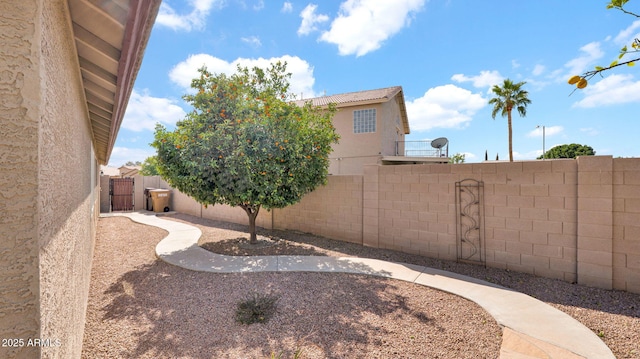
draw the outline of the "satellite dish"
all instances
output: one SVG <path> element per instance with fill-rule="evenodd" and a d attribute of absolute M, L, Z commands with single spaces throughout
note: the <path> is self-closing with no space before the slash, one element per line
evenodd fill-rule
<path fill-rule="evenodd" d="M 439 150 L 446 146 L 448 143 L 448 139 L 444 137 L 434 139 L 431 143 L 431 146 L 436 149 L 440 149 Z"/>

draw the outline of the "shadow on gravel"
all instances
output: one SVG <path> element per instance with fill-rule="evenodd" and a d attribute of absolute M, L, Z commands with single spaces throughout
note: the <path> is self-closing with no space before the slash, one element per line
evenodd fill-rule
<path fill-rule="evenodd" d="M 194 272 L 172 266 L 158 260 L 152 264 L 147 264 L 126 273 L 110 286 L 104 294 L 111 298 L 108 305 L 102 308 L 104 321 L 134 322 L 140 329 L 134 334 L 135 349 L 121 352 L 121 358 L 157 357 L 164 358 L 175 357 L 210 358 L 218 352 L 239 355 L 268 357 L 273 353 L 285 352 L 283 358 L 291 357 L 298 347 L 313 348 L 329 358 L 337 345 L 344 351 L 346 345 L 355 347 L 374 342 L 381 345 L 388 332 L 385 328 L 369 326 L 364 318 L 371 314 L 380 315 L 411 316 L 428 327 L 429 331 L 441 331 L 431 314 L 409 308 L 405 296 L 393 294 L 395 287 L 391 281 L 359 275 L 336 276 L 330 273 L 279 273 L 217 274 Z M 277 313 L 268 323 L 245 325 L 235 322 L 234 313 L 236 306 L 247 294 L 255 291 L 278 296 Z M 337 332 L 342 342 L 326 342 L 327 337 L 335 338 Z M 301 303 L 296 297 L 313 298 Z M 260 287 L 261 283 L 267 283 L 267 287 Z M 304 291 L 312 295 L 301 295 Z M 316 327 L 313 323 L 323 323 Z"/>
<path fill-rule="evenodd" d="M 500 269 L 436 259 L 384 249 L 365 247 L 359 244 L 340 241 L 294 231 L 268 230 L 259 228 L 258 235 L 277 238 L 289 244 L 274 250 L 273 255 L 285 255 L 290 254 L 324 256 L 329 251 L 337 253 L 341 256 L 350 256 L 379 259 L 388 261 L 406 263 L 429 267 L 466 275 L 519 291 L 546 302 L 606 312 L 640 319 L 640 295 L 616 290 L 606 290 L 574 284 L 559 280 L 540 277 L 530 274 Z M 173 219 L 194 225 L 208 227 L 219 230 L 224 229 L 246 232 L 246 226 L 225 222 L 205 219 L 178 213 Z M 224 251 L 224 246 L 207 243 L 201 247 L 219 253 Z M 255 254 L 247 253 L 237 255 L 271 255 L 270 252 L 256 252 Z"/>

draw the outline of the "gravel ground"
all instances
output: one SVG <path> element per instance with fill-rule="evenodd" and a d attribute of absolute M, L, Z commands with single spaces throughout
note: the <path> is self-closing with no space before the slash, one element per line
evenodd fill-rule
<path fill-rule="evenodd" d="M 426 287 L 400 281 L 361 275 L 329 273 L 275 273 L 219 274 L 195 272 L 172 266 L 155 258 L 154 247 L 166 234 L 163 230 L 134 223 L 126 217 L 100 218 L 94 259 L 82 354 L 82 358 L 267 358 L 281 354 L 281 358 L 293 358 L 295 350 L 301 350 L 303 358 L 497 358 L 501 341 L 501 329 L 489 314 L 475 304 L 462 298 Z M 255 291 L 278 296 L 276 313 L 267 323 L 245 325 L 235 322 L 234 315 L 237 303 Z M 341 251 L 342 243 L 313 238 L 293 233 L 295 237 L 313 241 L 314 245 L 291 243 L 285 246 L 280 240 L 261 250 L 269 251 L 289 248 L 286 253 L 325 255 L 352 255 Z M 179 215 L 175 219 L 203 228 L 205 240 L 242 238 L 244 227 Z M 277 232 L 277 236 L 289 239 L 286 232 Z M 232 239 L 223 247 L 234 248 Z"/>
<path fill-rule="evenodd" d="M 409 263 L 441 269 L 466 275 L 501 285 L 529 295 L 547 303 L 575 318 L 598 335 L 619 359 L 628 358 L 640 358 L 640 294 L 592 288 L 557 280 L 539 277 L 533 275 L 494 268 L 484 268 L 479 266 L 439 260 L 387 250 L 377 249 L 290 231 L 258 231 L 264 237 L 276 239 L 271 247 L 257 250 L 249 250 L 240 246 L 247 236 L 245 226 L 216 221 L 212 221 L 179 214 L 172 219 L 198 226 L 204 232 L 200 242 L 203 248 L 225 254 L 236 255 L 251 255 L 262 254 L 271 255 L 286 254 L 344 256 L 355 256 Z"/>

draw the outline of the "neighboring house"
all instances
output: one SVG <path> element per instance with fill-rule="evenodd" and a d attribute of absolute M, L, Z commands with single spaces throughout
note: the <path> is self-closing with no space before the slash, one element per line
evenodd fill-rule
<path fill-rule="evenodd" d="M 121 166 L 120 168 L 119 166 L 120 177 L 124 178 L 131 177 L 132 177 L 138 174 L 142 167 L 140 166 Z"/>
<path fill-rule="evenodd" d="M 395 86 L 386 88 L 340 94 L 300 100 L 296 101 L 298 105 L 311 101 L 314 106 L 325 106 L 331 103 L 335 103 L 338 110 L 333 119 L 333 124 L 340 137 L 339 143 L 333 146 L 333 151 L 330 155 L 330 161 L 329 174 L 342 175 L 363 174 L 363 165 L 372 164 L 392 164 L 430 162 L 447 162 L 449 158 L 441 157 L 424 157 L 420 156 L 410 157 L 405 157 L 405 135 L 409 134 L 410 130 L 402 87 Z"/>
<path fill-rule="evenodd" d="M 102 176 L 115 177 L 119 177 L 120 175 L 120 169 L 115 167 L 111 167 L 103 165 L 101 165 L 100 168 L 100 175 Z"/>
<path fill-rule="evenodd" d="M 0 358 L 80 358 L 99 208 L 99 165 L 108 162 L 161 0 L 2 0 L 0 15 L 2 31 L 0 38 L 0 229 L 0 337 L 4 340 L 0 350 Z M 25 345 L 6 346 L 5 340 L 22 339 Z M 29 339 L 43 339 L 42 346 L 27 345 Z"/>

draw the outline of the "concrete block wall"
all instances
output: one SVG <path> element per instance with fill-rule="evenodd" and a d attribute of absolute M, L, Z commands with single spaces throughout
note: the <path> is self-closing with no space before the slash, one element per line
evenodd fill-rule
<path fill-rule="evenodd" d="M 283 209 L 273 209 L 273 227 L 279 229 L 296 230 L 311 233 L 330 238 L 361 244 L 363 239 L 362 213 L 363 209 L 362 203 L 363 197 L 363 176 L 351 175 L 344 176 L 329 176 L 327 185 L 322 186 L 303 198 L 301 202 Z"/>
<path fill-rule="evenodd" d="M 577 214 L 578 218 L 577 235 L 577 258 L 578 282 L 581 284 L 609 289 L 613 289 L 613 167 L 613 160 L 611 156 L 578 157 L 578 182 L 577 187 L 578 191 Z"/>
<path fill-rule="evenodd" d="M 248 216 L 242 208 L 238 207 L 233 207 L 226 205 L 218 205 L 212 206 L 207 206 L 207 208 L 202 207 L 202 218 L 224 221 L 248 226 Z M 273 229 L 272 216 L 272 212 L 265 209 L 261 208 L 256 219 L 256 226 L 268 229 Z"/>
<path fill-rule="evenodd" d="M 171 186 L 159 176 L 150 176 L 134 175 L 134 210 L 141 210 L 145 209 L 146 199 L 144 193 L 145 188 L 162 189 L 171 189 Z M 170 209 L 173 210 L 174 206 L 173 192 L 171 198 L 170 196 L 169 205 Z M 174 192 L 179 192 L 177 191 L 171 191 Z"/>
<path fill-rule="evenodd" d="M 171 210 L 207 219 L 223 221 L 244 225 L 248 225 L 248 217 L 245 211 L 238 207 L 233 207 L 226 205 L 212 205 L 204 206 L 197 202 L 192 198 L 171 187 L 165 182 L 160 179 L 159 188 L 166 188 L 172 190 L 170 205 Z M 273 228 L 272 217 L 272 212 L 262 208 L 259 213 L 256 219 L 256 225 L 263 228 L 269 229 Z M 150 183 L 144 179 L 143 183 Z M 159 178 L 158 176 L 153 176 Z"/>
<path fill-rule="evenodd" d="M 613 284 L 614 288 L 636 293 L 640 293 L 640 159 L 615 158 L 613 162 L 613 259 Z"/>
<path fill-rule="evenodd" d="M 326 185 L 307 195 L 298 204 L 266 213 L 258 225 L 265 228 L 289 229 L 312 233 L 330 238 L 449 260 L 456 260 L 456 182 L 468 179 L 482 181 L 484 185 L 483 204 L 484 245 L 487 265 L 601 288 L 626 290 L 640 294 L 640 159 L 614 159 L 610 156 L 591 156 L 576 159 L 514 162 L 491 162 L 472 164 L 437 164 L 390 166 L 365 165 L 363 175 L 330 176 Z M 246 216 L 241 209 L 219 206 L 203 209 L 187 196 L 177 194 L 175 210 L 204 217 L 246 224 Z"/>
<path fill-rule="evenodd" d="M 475 179 L 484 183 L 484 245 L 487 265 L 571 281 L 576 280 L 576 164 L 574 160 L 560 161 L 513 162 L 447 165 L 439 164 L 408 166 L 383 166 L 369 170 L 378 174 L 365 172 L 365 186 L 378 191 L 378 200 L 376 205 L 374 193 L 370 195 L 371 201 L 365 202 L 368 225 L 378 224 L 377 231 L 367 229 L 373 238 L 366 239 L 373 245 L 442 259 L 456 260 L 456 224 L 455 183 L 467 179 Z"/>

